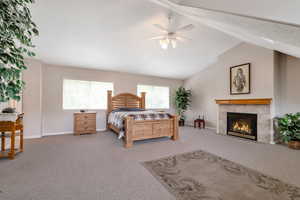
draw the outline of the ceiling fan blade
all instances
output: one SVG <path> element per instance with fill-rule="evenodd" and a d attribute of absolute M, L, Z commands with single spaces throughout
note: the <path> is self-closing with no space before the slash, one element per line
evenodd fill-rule
<path fill-rule="evenodd" d="M 183 36 L 176 36 L 176 38 L 175 36 L 176 40 L 183 42 L 185 41 L 189 41 L 192 40 Z"/>
<path fill-rule="evenodd" d="M 161 35 L 163 36 L 157 36 L 149 38 L 149 40 L 160 40 L 165 38 L 165 36 Z"/>
<path fill-rule="evenodd" d="M 153 26 L 159 29 L 164 32 L 168 32 L 168 30 L 159 24 L 153 24 Z"/>
<path fill-rule="evenodd" d="M 189 31 L 195 28 L 196 27 L 192 24 L 190 24 L 185 26 L 184 26 L 180 28 L 175 32 L 178 32 Z"/>

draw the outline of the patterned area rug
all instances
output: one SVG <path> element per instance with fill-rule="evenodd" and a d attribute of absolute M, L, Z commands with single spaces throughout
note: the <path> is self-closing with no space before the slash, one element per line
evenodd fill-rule
<path fill-rule="evenodd" d="M 300 200 L 300 188 L 283 182 L 277 179 L 268 176 L 217 156 L 203 151 L 197 151 L 164 158 L 157 160 L 144 162 L 143 165 L 179 200 Z"/>

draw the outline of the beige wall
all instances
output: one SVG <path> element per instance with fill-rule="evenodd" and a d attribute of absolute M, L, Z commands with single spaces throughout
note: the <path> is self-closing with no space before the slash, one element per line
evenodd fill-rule
<path fill-rule="evenodd" d="M 300 83 L 300 59 L 249 44 L 243 43 L 228 51 L 219 57 L 218 61 L 185 81 L 130 74 L 59 66 L 43 64 L 38 61 L 29 61 L 29 69 L 24 73 L 23 78 L 26 82 L 26 87 L 23 98 L 23 110 L 25 113 L 25 133 L 26 137 L 39 137 L 43 135 L 58 134 L 72 132 L 73 126 L 73 110 L 62 110 L 62 82 L 64 78 L 84 80 L 102 81 L 113 82 L 115 93 L 127 92 L 136 93 L 136 84 L 147 84 L 165 86 L 170 86 L 173 98 L 175 89 L 182 84 L 193 91 L 192 105 L 191 109 L 187 112 L 187 119 L 189 123 L 200 114 L 204 114 L 209 127 L 215 128 L 217 124 L 217 106 L 214 99 L 241 98 L 273 98 L 274 102 L 272 106 L 274 114 L 279 115 L 287 113 L 300 111 L 300 95 L 298 91 Z M 251 94 L 245 95 L 230 95 L 229 82 L 229 72 L 230 66 L 237 65 L 248 62 L 252 63 L 251 74 L 252 89 Z M 97 123 L 97 129 L 105 129 L 105 110 L 98 110 Z M 174 113 L 173 103 L 170 111 Z"/>
<path fill-rule="evenodd" d="M 193 95 L 192 100 L 192 107 L 187 113 L 187 119 L 189 123 L 200 114 L 203 113 L 207 121 L 208 127 L 216 128 L 217 124 L 217 106 L 214 99 L 254 98 L 273 98 L 274 94 L 274 51 L 248 44 L 242 43 L 220 56 L 217 62 L 213 64 L 184 82 L 184 86 L 192 90 Z M 230 95 L 229 71 L 231 66 L 238 65 L 249 62 L 251 63 L 251 94 L 243 95 Z"/>
<path fill-rule="evenodd" d="M 300 59 L 298 58 L 282 54 L 281 53 L 280 60 L 280 75 L 278 79 L 280 97 L 278 105 L 278 115 L 282 115 L 287 113 L 291 113 L 300 112 Z"/>
<path fill-rule="evenodd" d="M 0 111 L 1 111 L 5 108 L 9 106 L 9 103 L 7 102 L 0 102 Z"/>
<path fill-rule="evenodd" d="M 137 75 L 125 73 L 112 72 L 96 70 L 77 68 L 58 66 L 43 64 L 41 66 L 42 72 L 42 76 L 38 77 L 38 67 L 36 67 L 36 61 L 32 61 L 29 69 L 24 77 L 24 80 L 29 83 L 27 91 L 24 91 L 24 111 L 26 115 L 31 115 L 31 120 L 25 123 L 25 129 L 34 127 L 41 130 L 38 134 L 34 129 L 31 134 L 36 134 L 36 136 L 58 134 L 72 132 L 73 128 L 73 113 L 79 110 L 63 110 L 62 105 L 62 89 L 63 79 L 88 80 L 94 81 L 113 82 L 114 84 L 114 92 L 117 93 L 128 92 L 136 94 L 136 88 L 137 84 L 145 84 L 163 86 L 167 86 L 171 88 L 171 96 L 173 96 L 176 88 L 183 84 L 182 80 L 169 79 L 147 76 Z M 106 114 L 106 110 L 97 110 L 97 130 L 105 129 Z M 42 108 L 35 110 L 37 108 L 40 97 L 39 89 L 40 85 L 42 88 L 42 98 L 41 104 Z M 172 106 L 169 112 L 174 112 L 173 105 Z M 35 125 L 35 123 L 39 124 L 41 121 L 42 127 Z M 42 84 L 37 83 L 42 78 Z M 40 115 L 40 120 L 35 118 Z M 40 114 L 42 110 L 42 117 Z M 35 90 L 34 94 L 31 93 Z M 34 82 L 36 84 L 30 84 Z"/>
<path fill-rule="evenodd" d="M 41 135 L 42 125 L 42 120 L 41 122 L 42 116 L 42 65 L 40 62 L 33 60 L 27 61 L 27 65 L 28 69 L 23 72 L 23 80 L 26 82 L 25 89 L 23 92 L 23 101 L 24 122 L 25 126 L 24 133 L 26 138 L 33 138 Z"/>
<path fill-rule="evenodd" d="M 282 60 L 283 54 L 282 54 L 279 52 L 275 51 L 274 54 L 274 77 L 273 81 L 274 87 L 274 95 L 272 107 L 273 111 L 273 115 L 278 116 L 279 114 L 279 108 L 281 101 L 281 82 L 280 84 L 281 76 L 281 70 Z"/>

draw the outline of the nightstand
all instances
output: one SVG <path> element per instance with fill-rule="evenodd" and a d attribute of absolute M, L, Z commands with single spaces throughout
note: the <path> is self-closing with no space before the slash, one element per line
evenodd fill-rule
<path fill-rule="evenodd" d="M 75 135 L 88 134 L 92 133 L 95 134 L 96 132 L 96 112 L 85 112 L 83 113 L 74 113 L 74 133 Z"/>

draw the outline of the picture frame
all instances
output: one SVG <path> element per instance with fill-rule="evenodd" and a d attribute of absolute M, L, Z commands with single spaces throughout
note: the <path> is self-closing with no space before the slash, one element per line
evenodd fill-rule
<path fill-rule="evenodd" d="M 250 94 L 251 92 L 251 63 L 247 63 L 239 65 L 230 67 L 230 93 L 231 95 L 235 95 Z"/>

